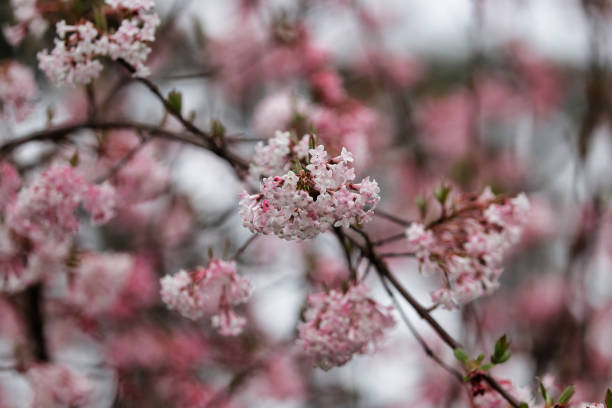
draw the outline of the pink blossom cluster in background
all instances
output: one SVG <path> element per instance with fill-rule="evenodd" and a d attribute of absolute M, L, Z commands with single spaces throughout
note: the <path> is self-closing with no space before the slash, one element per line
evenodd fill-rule
<path fill-rule="evenodd" d="M 55 46 L 50 53 L 46 50 L 41 51 L 38 55 L 40 67 L 52 82 L 68 84 L 87 84 L 98 77 L 104 66 L 99 57 L 107 57 L 113 60 L 123 60 L 134 68 L 136 76 L 149 76 L 149 71 L 144 64 L 151 50 L 147 44 L 155 39 L 155 31 L 160 22 L 158 17 L 153 11 L 154 5 L 153 1 L 109 0 L 105 3 L 122 17 L 120 24 L 113 32 L 106 32 L 98 27 L 91 21 L 80 22 L 70 26 L 64 21 L 58 22 L 56 26 L 57 37 L 55 41 Z"/>
<path fill-rule="evenodd" d="M 244 318 L 236 314 L 233 307 L 247 301 L 251 291 L 251 282 L 237 274 L 235 263 L 212 258 L 206 267 L 198 267 L 189 271 L 182 270 L 175 274 L 166 276 L 161 280 L 161 298 L 169 308 L 177 311 L 186 318 L 195 320 L 207 315 L 211 316 L 212 325 L 219 329 L 220 334 L 232 336 L 240 334 L 246 322 Z"/>
<path fill-rule="evenodd" d="M 27 67 L 18 62 L 10 60 L 0 64 L 0 112 L 5 119 L 12 119 L 18 122 L 22 121 L 28 117 L 34 109 L 35 101 L 39 94 L 39 90 L 34 78 L 32 71 Z"/>
<path fill-rule="evenodd" d="M 0 9 L 0 408 L 322 408 L 612 408 L 612 135 L 610 29 L 612 2 L 588 0 L 509 2 L 458 0 L 451 3 L 420 0 L 301 1 L 63 0 L 9 0 Z"/>
<path fill-rule="evenodd" d="M 346 364 L 352 358 L 355 353 L 365 353 L 383 339 L 386 330 L 394 326 L 395 321 L 391 314 L 391 308 L 385 307 L 368 297 L 368 290 L 364 284 L 348 287 L 344 293 L 332 289 L 329 293 L 314 293 L 309 295 L 307 308 L 304 315 L 305 321 L 298 326 L 299 338 L 298 343 L 311 358 L 316 365 L 325 370 Z"/>

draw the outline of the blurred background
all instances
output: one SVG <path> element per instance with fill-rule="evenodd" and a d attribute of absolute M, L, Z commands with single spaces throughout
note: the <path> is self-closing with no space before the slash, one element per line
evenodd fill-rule
<path fill-rule="evenodd" d="M 612 4 L 605 0 L 313 0 L 291 1 L 253 0 L 155 0 L 161 20 L 147 65 L 164 95 L 173 90 L 181 91 L 183 114 L 205 130 L 221 122 L 235 152 L 248 159 L 256 142 L 273 136 L 275 130 L 293 129 L 299 134 L 314 130 L 330 151 L 338 153 L 343 145 L 353 152 L 358 179 L 370 175 L 381 184 L 380 209 L 411 221 L 418 218 L 417 198 L 428 197 L 444 181 L 456 192 L 481 192 L 486 187 L 512 196 L 524 191 L 531 201 L 531 215 L 521 242 L 508 259 L 498 292 L 453 311 L 435 309 L 433 315 L 474 354 L 490 353 L 496 340 L 505 333 L 512 342 L 512 359 L 492 372 L 535 394 L 537 375 L 553 388 L 575 383 L 578 400 L 601 401 L 612 380 L 612 154 L 610 73 Z M 462 385 L 428 359 L 401 321 L 375 353 L 355 357 L 346 365 L 327 372 L 309 367 L 292 345 L 307 294 L 345 278 L 348 273 L 341 248 L 331 232 L 298 244 L 267 236 L 256 239 L 239 260 L 239 271 L 254 281 L 253 298 L 244 308 L 249 320 L 244 335 L 226 339 L 212 332 L 207 322 L 191 322 L 163 308 L 158 295 L 158 278 L 206 262 L 210 252 L 232 254 L 250 237 L 238 214 L 238 194 L 247 187 L 228 164 L 204 149 L 156 139 L 138 151 L 112 179 L 125 198 L 116 219 L 103 228 L 82 225 L 75 243 L 81 251 L 128 253 L 135 266 L 106 311 L 87 315 L 64 306 L 61 284 L 47 286 L 45 329 L 54 360 L 80 369 L 96 387 L 87 407 L 470 407 Z M 16 48 L 0 38 L 0 64 L 15 60 L 32 70 L 38 92 L 25 119 L 6 114 L 0 122 L 0 144 L 44 128 L 85 121 L 90 113 L 92 97 L 85 87 L 62 87 L 49 83 L 37 66 L 36 53 L 52 47 L 57 14 L 41 11 L 40 20 Z M 139 141 L 137 132 L 80 131 L 60 143 L 30 143 L 16 150 L 11 158 L 25 180 L 53 161 L 72 159 L 78 150 L 79 168 L 93 179 Z M 181 129 L 155 98 L 117 63 L 107 62 L 103 74 L 92 86 L 97 121 L 131 121 Z M 1 298 L 2 406 L 27 407 L 33 388 L 20 367 L 27 341 L 18 293 Z M 440 276 L 422 276 L 414 259 L 392 258 L 388 265 L 424 305 L 432 305 L 429 293 L 440 285 Z M 406 304 L 409 318 L 436 352 L 453 365 L 454 357 Z M 402 227 L 379 217 L 365 227 L 377 238 L 402 232 Z M 26 0 L 4 0 L 0 6 L 0 26 L 19 24 L 16 6 Z M 374 274 L 365 280 L 377 301 L 392 304 Z M 399 240 L 380 250 L 401 252 L 404 244 Z M 39 0 L 37 6 L 55 2 Z"/>

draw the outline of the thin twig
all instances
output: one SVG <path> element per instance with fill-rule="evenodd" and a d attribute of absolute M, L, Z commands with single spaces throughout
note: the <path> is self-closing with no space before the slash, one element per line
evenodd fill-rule
<path fill-rule="evenodd" d="M 377 209 L 373 211 L 375 215 L 388 220 L 395 223 L 406 227 L 411 225 L 412 223 L 411 221 L 405 220 L 401 218 L 381 210 Z"/>
<path fill-rule="evenodd" d="M 240 247 L 237 250 L 232 259 L 237 260 L 248 247 L 259 235 L 258 234 L 254 234 Z"/>
<path fill-rule="evenodd" d="M 414 337 L 424 350 L 425 354 L 435 361 L 439 365 L 456 378 L 459 382 L 463 383 L 462 374 L 452 367 L 448 365 L 437 356 L 414 327 L 389 286 L 384 277 L 379 274 L 380 281 L 393 302 L 396 309 L 399 313 L 402 319 L 411 332 Z"/>

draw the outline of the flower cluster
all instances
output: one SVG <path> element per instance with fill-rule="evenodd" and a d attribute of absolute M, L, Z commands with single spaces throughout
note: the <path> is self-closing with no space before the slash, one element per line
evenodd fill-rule
<path fill-rule="evenodd" d="M 10 61 L 0 64 L 0 112 L 3 118 L 18 121 L 22 121 L 32 112 L 35 98 L 37 97 L 39 91 L 32 72 L 29 68 L 15 61 Z"/>
<path fill-rule="evenodd" d="M 308 149 L 311 137 L 307 135 L 298 141 L 293 140 L 289 132 L 278 132 L 266 147 L 259 144 L 250 175 L 264 177 L 260 194 L 248 195 L 243 192 L 240 204 L 240 212 L 245 226 L 254 232 L 276 235 L 287 240 L 312 238 L 332 226 L 336 227 L 341 226 L 347 227 L 353 222 L 357 224 L 371 220 L 374 208 L 380 199 L 378 183 L 365 177 L 358 185 L 353 182 L 355 175 L 352 165 L 353 157 L 345 148 L 340 155 L 330 159 L 323 146 Z"/>
<path fill-rule="evenodd" d="M 70 26 L 64 21 L 60 21 L 56 26 L 57 36 L 54 49 L 50 53 L 46 50 L 41 51 L 38 55 L 40 67 L 46 74 L 52 82 L 71 84 L 88 84 L 99 75 L 103 68 L 100 57 L 107 57 L 113 60 L 123 60 L 135 68 L 135 76 L 147 76 L 150 72 L 144 64 L 151 50 L 148 43 L 155 39 L 155 30 L 160 22 L 159 17 L 153 12 L 154 4 L 152 0 L 107 0 L 105 4 L 112 9 L 108 12 L 117 14 L 122 18 L 119 26 L 114 30 L 105 31 L 95 25 L 92 21 L 86 20 Z"/>
<path fill-rule="evenodd" d="M 30 31 L 36 35 L 42 35 L 47 28 L 48 24 L 39 11 L 36 4 L 36 0 L 11 0 L 13 15 L 16 21 L 16 25 L 7 25 L 2 27 L 2 31 L 7 42 L 14 47 L 18 46 Z"/>
<path fill-rule="evenodd" d="M 91 402 L 92 395 L 94 390 L 93 385 L 87 377 L 75 370 L 67 366 L 56 364 L 36 365 L 28 370 L 27 376 L 31 383 L 34 393 L 34 399 L 33 408 L 45 408 L 75 406 L 83 406 Z"/>
<path fill-rule="evenodd" d="M 212 324 L 219 329 L 221 335 L 239 335 L 246 323 L 246 319 L 236 314 L 232 307 L 248 301 L 252 287 L 249 280 L 237 274 L 235 262 L 228 262 L 213 258 L 206 267 L 198 267 L 189 271 L 183 270 L 173 275 L 164 276 L 161 280 L 161 295 L 162 299 L 170 309 L 175 310 L 185 317 L 194 320 L 201 318 L 205 315 L 212 316 Z"/>
<path fill-rule="evenodd" d="M 131 255 L 116 253 L 90 253 L 79 258 L 79 263 L 71 277 L 70 288 L 67 300 L 70 304 L 77 306 L 86 315 L 93 316 L 108 311 L 116 302 L 130 276 L 134 263 Z"/>
<path fill-rule="evenodd" d="M 465 196 L 455 200 L 449 211 L 427 225 L 415 222 L 406 229 L 409 250 L 413 251 L 419 262 L 421 270 L 427 273 L 441 272 L 445 280 L 444 286 L 432 293 L 432 300 L 450 309 L 491 293 L 499 287 L 498 280 L 502 272 L 502 263 L 508 251 L 520 238 L 529 210 L 529 203 L 525 195 L 521 194 L 514 198 L 495 197 L 487 188 L 482 195 L 476 198 Z"/>
<path fill-rule="evenodd" d="M 90 184 L 85 180 L 69 166 L 52 166 L 42 173 L 31 185 L 21 189 L 17 197 L 9 206 L 7 213 L 7 224 L 13 231 L 37 244 L 43 244 L 47 242 L 64 242 L 71 238 L 78 230 L 78 221 L 74 213 L 82 201 L 90 212 L 96 223 L 104 223 L 114 216 L 115 196 L 111 187 L 107 185 L 98 186 Z"/>
<path fill-rule="evenodd" d="M 391 314 L 391 308 L 382 306 L 367 296 L 367 288 L 362 284 L 352 286 L 344 293 L 332 290 L 328 293 L 323 292 L 309 295 L 308 300 L 308 307 L 304 314 L 305 321 L 299 325 L 299 338 L 298 343 L 308 356 L 312 358 L 316 365 L 325 370 L 346 364 L 355 353 L 365 354 L 370 346 L 379 342 L 383 335 L 385 330 L 393 326 L 395 322 Z"/>

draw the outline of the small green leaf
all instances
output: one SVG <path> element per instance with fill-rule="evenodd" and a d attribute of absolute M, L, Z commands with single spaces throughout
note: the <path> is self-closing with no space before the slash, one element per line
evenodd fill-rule
<path fill-rule="evenodd" d="M 168 95 L 168 103 L 169 107 L 172 112 L 177 114 L 181 114 L 182 108 L 182 93 L 176 90 L 172 90 Z"/>
<path fill-rule="evenodd" d="M 213 119 L 211 123 L 211 134 L 214 139 L 222 139 L 224 138 L 226 133 L 226 129 L 224 125 L 219 121 L 215 119 Z"/>
<path fill-rule="evenodd" d="M 538 381 L 541 394 L 545 401 L 547 405 L 553 404 L 552 403 L 552 399 L 548 393 L 543 383 L 539 377 L 536 377 L 537 382 Z"/>
<path fill-rule="evenodd" d="M 310 134 L 309 139 L 309 149 L 315 149 L 316 147 L 316 142 L 315 138 L 313 134 Z"/>
<path fill-rule="evenodd" d="M 342 281 L 342 285 L 343 293 L 346 294 L 348 292 L 349 288 L 349 284 L 348 280 L 344 280 Z"/>
<path fill-rule="evenodd" d="M 444 205 L 446 201 L 451 190 L 452 189 L 448 186 L 442 185 L 441 186 L 436 188 L 434 191 L 434 195 L 436 198 L 440 203 L 440 204 Z"/>
<path fill-rule="evenodd" d="M 479 364 L 484 360 L 485 356 L 484 354 L 480 354 L 476 359 L 475 361 L 478 365 Z"/>
<path fill-rule="evenodd" d="M 422 197 L 417 197 L 415 201 L 416 201 L 416 205 L 419 210 L 419 212 L 421 216 L 421 218 L 424 218 L 427 212 L 427 201 Z"/>
<path fill-rule="evenodd" d="M 469 361 L 469 357 L 465 351 L 459 348 L 458 348 L 454 350 L 454 354 L 457 359 L 461 362 L 465 364 L 466 363 Z"/>
<path fill-rule="evenodd" d="M 519 408 L 529 408 L 528 404 L 526 402 L 522 402 L 519 404 Z"/>
<path fill-rule="evenodd" d="M 77 167 L 79 164 L 79 156 L 78 151 L 75 151 L 71 158 L 70 159 L 69 164 L 70 162 L 71 167 Z"/>
<path fill-rule="evenodd" d="M 493 364 L 491 363 L 486 363 L 481 366 L 481 370 L 485 371 L 489 371 L 493 366 Z"/>
<path fill-rule="evenodd" d="M 557 401 L 557 404 L 567 404 L 572 397 L 575 391 L 574 387 L 575 386 L 571 385 L 567 387 L 566 387 L 560 396 Z"/>
<path fill-rule="evenodd" d="M 494 349 L 494 353 L 491 357 L 491 362 L 494 364 L 501 364 L 509 360 L 511 356 L 509 349 L 510 347 L 510 343 L 507 339 L 505 334 L 496 342 Z"/>
<path fill-rule="evenodd" d="M 608 389 L 606 393 L 605 401 L 606 407 L 607 408 L 612 408 L 612 390 Z"/>
<path fill-rule="evenodd" d="M 95 7 L 94 10 L 94 20 L 96 27 L 103 31 L 107 31 L 108 26 L 106 16 L 102 7 Z"/>

